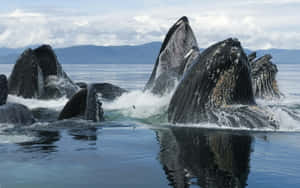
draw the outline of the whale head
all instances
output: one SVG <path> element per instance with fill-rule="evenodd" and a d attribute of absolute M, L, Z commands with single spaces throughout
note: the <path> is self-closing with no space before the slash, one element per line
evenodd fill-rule
<path fill-rule="evenodd" d="M 213 45 L 201 53 L 193 62 L 188 71 L 186 71 L 173 96 L 170 103 L 168 112 L 169 114 L 169 121 L 174 122 L 197 122 L 201 121 L 201 114 L 206 113 L 207 110 L 220 108 L 236 104 L 254 105 L 255 103 L 251 81 L 250 66 L 246 55 L 239 41 L 235 39 L 230 38 L 228 39 Z"/>
<path fill-rule="evenodd" d="M 149 80 L 145 86 L 145 90 L 150 90 L 153 94 L 163 95 L 173 90 L 175 86 L 176 81 L 181 78 L 183 70 L 188 61 L 187 62 L 187 57 L 193 52 L 192 49 L 198 49 L 197 41 L 190 25 L 187 17 L 183 16 L 170 28 L 164 39 L 152 73 Z"/>

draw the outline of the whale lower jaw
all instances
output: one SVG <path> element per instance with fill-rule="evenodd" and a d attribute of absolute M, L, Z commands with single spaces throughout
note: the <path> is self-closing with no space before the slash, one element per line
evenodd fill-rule
<path fill-rule="evenodd" d="M 194 124 L 209 123 L 216 124 L 220 127 L 225 128 L 240 128 L 257 129 L 261 128 L 270 129 L 274 130 L 279 128 L 279 122 L 275 118 L 271 111 L 265 110 L 254 105 L 253 106 L 245 105 L 226 105 L 228 106 L 223 106 L 219 108 L 206 109 L 206 110 L 196 115 L 177 117 L 169 117 L 169 119 L 177 119 L 177 121 L 171 121 L 171 123 L 190 124 Z"/>
<path fill-rule="evenodd" d="M 223 126 L 235 128 L 244 128 L 255 129 L 259 128 L 274 129 L 278 129 L 279 127 L 279 123 L 275 118 L 273 114 L 269 111 L 258 107 L 259 106 L 250 106 L 241 105 L 237 106 L 231 106 L 223 107 L 219 109 L 215 109 L 210 111 L 210 119 L 216 122 L 219 126 Z"/>

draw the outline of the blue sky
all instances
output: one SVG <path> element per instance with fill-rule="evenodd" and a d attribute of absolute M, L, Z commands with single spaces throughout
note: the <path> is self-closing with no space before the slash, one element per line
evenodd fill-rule
<path fill-rule="evenodd" d="M 108 1 L 96 0 L 9 0 L 1 2 L 0 11 L 0 47 L 8 47 L 15 48 L 44 43 L 48 43 L 55 47 L 62 47 L 87 44 L 102 45 L 132 45 L 141 44 L 153 41 L 162 41 L 169 28 L 177 19 L 184 15 L 188 16 L 200 47 L 206 47 L 215 42 L 231 37 L 239 38 L 243 45 L 248 48 L 255 49 L 280 48 L 293 49 L 300 49 L 300 0 L 228 0 L 224 1 L 216 0 L 154 0 L 150 1 L 142 0 L 112 0 Z"/>

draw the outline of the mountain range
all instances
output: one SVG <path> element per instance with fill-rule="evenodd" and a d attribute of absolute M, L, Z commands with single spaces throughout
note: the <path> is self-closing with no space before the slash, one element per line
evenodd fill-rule
<path fill-rule="evenodd" d="M 123 46 L 101 46 L 87 45 L 75 46 L 63 48 L 58 48 L 54 49 L 59 59 L 60 63 L 65 64 L 154 64 L 157 56 L 159 52 L 161 46 L 161 42 L 152 42 L 141 45 L 131 46 L 127 45 Z M 268 49 L 266 50 L 257 50 L 257 56 L 259 57 L 265 54 L 271 54 L 273 57 L 273 62 L 277 64 L 296 64 L 300 63 L 300 50 L 296 49 Z M 20 55 L 26 48 L 19 48 L 15 49 L 9 48 L 0 48 L 0 64 L 10 64 L 15 63 L 17 59 Z M 245 49 L 246 53 L 250 53 L 252 50 Z M 31 46 L 33 48 L 37 46 Z"/>

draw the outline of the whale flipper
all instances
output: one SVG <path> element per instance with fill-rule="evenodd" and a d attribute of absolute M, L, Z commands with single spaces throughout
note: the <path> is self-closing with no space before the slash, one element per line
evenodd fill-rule
<path fill-rule="evenodd" d="M 149 80 L 145 86 L 145 90 L 148 90 L 155 94 L 162 95 L 168 93 L 174 89 L 175 81 L 181 78 L 184 69 L 187 62 L 188 56 L 194 51 L 199 52 L 197 41 L 191 28 L 188 19 L 184 16 L 177 21 L 170 29 L 167 34 L 162 45 L 158 56 L 152 73 Z"/>
<path fill-rule="evenodd" d="M 250 66 L 246 55 L 239 41 L 235 39 L 228 39 L 210 47 L 201 53 L 185 74 L 172 97 L 168 110 L 168 118 L 171 123 L 197 123 L 211 120 L 215 123 L 221 123 L 222 115 L 215 114 L 220 110 L 222 111 L 243 110 L 233 106 L 238 105 L 254 106 L 256 105 L 253 93 L 250 71 Z M 244 125 L 252 128 L 269 126 L 274 127 L 273 122 L 267 123 L 262 125 L 257 125 L 250 122 L 251 125 L 246 124 Z M 268 122 L 268 117 L 262 118 L 267 122 Z M 228 118 L 229 121 L 235 121 L 231 118 Z"/>
<path fill-rule="evenodd" d="M 280 98 L 282 95 L 279 90 L 278 85 L 276 79 L 276 75 L 278 71 L 277 66 L 271 62 L 272 57 L 269 53 L 256 60 L 251 62 L 251 72 L 253 89 L 255 97 L 259 98 L 268 99 Z"/>

